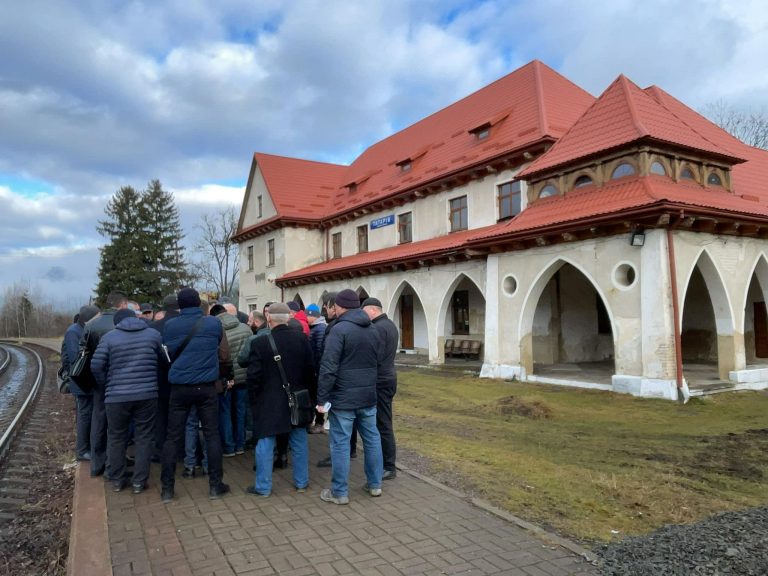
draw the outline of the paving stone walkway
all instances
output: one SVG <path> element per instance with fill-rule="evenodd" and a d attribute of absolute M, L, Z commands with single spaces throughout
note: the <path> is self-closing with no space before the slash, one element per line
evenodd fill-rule
<path fill-rule="evenodd" d="M 350 505 L 338 506 L 320 501 L 319 491 L 330 484 L 330 470 L 314 467 L 316 461 L 327 454 L 327 435 L 310 435 L 311 487 L 301 495 L 293 490 L 290 470 L 275 470 L 272 497 L 261 498 L 245 494 L 245 489 L 253 480 L 253 454 L 225 459 L 225 481 L 231 485 L 233 493 L 213 502 L 207 498 L 207 478 L 177 479 L 175 501 L 164 505 L 159 495 L 159 465 L 153 464 L 150 489 L 137 497 L 128 490 L 116 494 L 106 489 L 107 519 L 113 572 L 116 576 L 161 575 L 175 576 L 358 575 L 484 575 L 549 576 L 597 574 L 595 568 L 578 554 L 579 548 L 545 534 L 537 534 L 469 502 L 459 494 L 401 470 L 395 480 L 384 483 L 382 497 L 372 499 L 361 489 L 364 482 L 362 456 L 351 463 Z"/>

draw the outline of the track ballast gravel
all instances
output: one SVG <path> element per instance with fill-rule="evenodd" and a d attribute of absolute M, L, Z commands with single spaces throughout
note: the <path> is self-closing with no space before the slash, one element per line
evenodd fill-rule
<path fill-rule="evenodd" d="M 765 576 L 768 572 L 768 505 L 736 512 L 723 513 L 697 523 L 688 525 L 670 525 L 645 536 L 629 538 L 620 542 L 604 545 L 593 551 L 603 559 L 601 573 L 607 576 L 629 575 L 638 576 L 688 575 L 699 576 Z"/>

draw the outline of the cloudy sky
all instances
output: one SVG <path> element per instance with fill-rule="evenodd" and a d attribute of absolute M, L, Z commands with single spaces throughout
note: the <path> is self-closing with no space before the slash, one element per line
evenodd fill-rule
<path fill-rule="evenodd" d="M 122 185 L 142 188 L 155 177 L 174 193 L 189 239 L 201 214 L 229 204 L 240 205 L 253 151 L 258 151 L 346 164 L 369 145 L 535 59 L 540 59 L 596 96 L 621 72 L 643 87 L 654 83 L 697 109 L 719 100 L 747 109 L 767 109 L 768 4 L 761 0 L 629 0 L 595 1 L 321 0 L 159 0 L 140 2 L 121 0 L 0 1 L 0 292 L 14 282 L 26 282 L 51 301 L 74 307 L 87 300 L 95 287 L 101 238 L 94 228 L 110 196 Z"/>

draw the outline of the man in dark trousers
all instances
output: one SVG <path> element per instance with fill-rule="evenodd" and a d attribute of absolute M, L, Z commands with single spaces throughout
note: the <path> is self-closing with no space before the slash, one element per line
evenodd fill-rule
<path fill-rule="evenodd" d="M 113 491 L 120 492 L 128 483 L 125 474 L 125 462 L 129 426 L 133 423 L 136 454 L 132 479 L 133 493 L 137 495 L 146 489 L 149 476 L 157 402 L 159 368 L 165 360 L 161 337 L 157 331 L 149 327 L 147 322 L 128 309 L 122 309 L 114 315 L 115 329 L 104 335 L 95 351 L 92 361 L 92 371 L 97 381 L 105 390 L 105 407 L 108 424 L 108 459 L 111 468 Z"/>
<path fill-rule="evenodd" d="M 168 432 L 163 448 L 161 480 L 162 484 L 161 496 L 162 502 L 171 502 L 174 496 L 176 459 L 185 437 L 186 422 L 191 407 L 195 406 L 202 425 L 207 448 L 209 481 L 209 498 L 216 499 L 229 492 L 229 486 L 223 482 L 222 449 L 219 431 L 218 412 L 219 405 L 216 381 L 222 378 L 228 380 L 232 377 L 232 368 L 228 346 L 221 323 L 214 317 L 203 315 L 200 297 L 197 291 L 191 288 L 183 288 L 176 294 L 181 315 L 168 321 L 164 328 L 163 339 L 172 362 L 168 375 L 171 390 L 169 404 Z"/>
<path fill-rule="evenodd" d="M 394 364 L 399 341 L 399 333 L 397 327 L 383 312 L 381 302 L 375 298 L 368 298 L 362 303 L 362 307 L 380 334 L 383 348 L 383 355 L 382 362 L 379 368 L 376 387 L 377 391 L 377 403 L 376 422 L 381 438 L 384 471 L 382 476 L 383 480 L 396 478 L 396 444 L 392 421 L 392 402 L 397 386 L 397 376 Z"/>
<path fill-rule="evenodd" d="M 269 308 L 268 320 L 271 331 L 269 335 L 252 340 L 250 358 L 246 379 L 253 414 L 256 470 L 255 483 L 246 490 L 251 494 L 264 497 L 271 495 L 272 485 L 273 457 L 277 435 L 287 434 L 292 454 L 293 481 L 295 489 L 301 492 L 305 491 L 309 483 L 307 427 L 295 427 L 291 425 L 288 397 L 272 345 L 273 340 L 291 391 L 311 389 L 315 376 L 312 352 L 308 340 L 303 333 L 289 327 L 290 309 L 284 303 L 273 303 Z"/>
<path fill-rule="evenodd" d="M 167 364 L 161 367 L 158 383 L 159 387 L 155 425 L 154 451 L 152 461 L 157 462 L 161 461 L 162 452 L 167 432 L 169 397 L 170 399 L 170 386 L 168 382 L 168 368 Z M 179 309 L 176 294 L 172 294 L 165 297 L 159 312 L 155 320 L 149 325 L 162 335 L 164 330 L 165 324 L 172 318 L 179 316 Z"/>
<path fill-rule="evenodd" d="M 93 391 L 93 401 L 91 425 L 91 461 L 90 470 L 91 476 L 99 476 L 105 474 L 107 480 L 115 480 L 110 469 L 110 464 L 107 457 L 107 420 L 104 403 L 105 395 L 104 387 L 96 381 L 89 367 L 87 374 L 83 377 L 90 380 L 89 386 Z M 117 311 L 128 307 L 128 298 L 123 292 L 112 292 L 107 295 L 106 304 L 107 308 L 98 316 L 94 318 L 85 325 L 81 344 L 84 343 L 92 358 L 103 336 L 114 328 L 114 316 Z"/>
<path fill-rule="evenodd" d="M 352 289 L 346 289 L 339 292 L 335 299 L 334 310 L 338 319 L 326 337 L 318 381 L 317 409 L 324 412 L 326 402 L 331 404 L 329 414 L 330 428 L 329 432 L 332 467 L 332 488 L 322 490 L 320 496 L 323 501 L 339 504 L 349 504 L 348 483 L 351 439 L 353 424 L 357 422 L 364 445 L 364 466 L 367 482 L 364 488 L 370 496 L 377 497 L 381 495 L 382 460 L 381 441 L 376 424 L 376 383 L 382 348 L 381 337 L 366 314 L 361 310 L 359 297 Z"/>

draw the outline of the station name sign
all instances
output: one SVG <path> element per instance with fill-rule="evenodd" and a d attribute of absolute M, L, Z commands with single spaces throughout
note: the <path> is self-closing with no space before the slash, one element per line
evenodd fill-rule
<path fill-rule="evenodd" d="M 370 222 L 370 226 L 371 230 L 391 225 L 395 223 L 395 218 L 393 214 L 375 219 Z"/>

